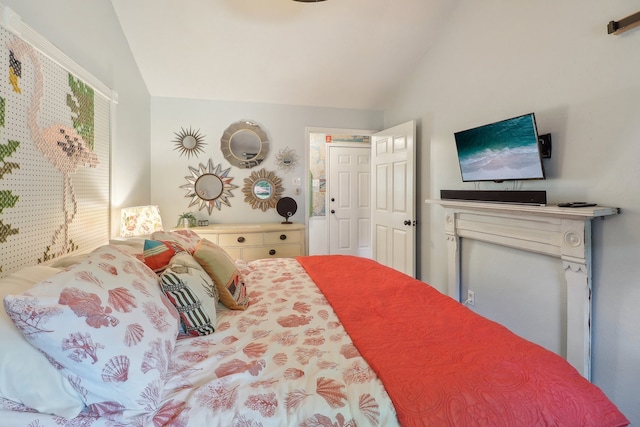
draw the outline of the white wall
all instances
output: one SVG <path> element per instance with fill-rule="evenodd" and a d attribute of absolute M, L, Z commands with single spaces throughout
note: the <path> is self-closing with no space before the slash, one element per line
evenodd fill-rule
<path fill-rule="evenodd" d="M 584 200 L 622 208 L 622 215 L 593 223 L 593 282 L 594 289 L 593 328 L 593 379 L 635 425 L 640 425 L 640 333 L 637 326 L 640 322 L 640 169 L 637 165 L 640 157 L 640 28 L 618 36 L 606 34 L 606 24 L 640 11 L 640 1 L 615 0 L 605 2 L 566 0 L 561 2 L 526 0 L 516 2 L 461 0 L 447 27 L 411 78 L 385 110 L 385 126 L 414 118 L 419 120 L 420 200 L 439 197 L 439 189 L 474 189 L 474 184 L 462 184 L 456 158 L 453 132 L 532 111 L 536 113 L 539 132 L 553 134 L 553 158 L 545 161 L 548 180 L 522 183 L 521 189 L 547 189 L 549 202 Z M 563 332 L 558 323 L 564 316 L 563 268 L 544 256 L 526 254 L 481 243 L 463 242 L 463 281 L 475 291 L 476 310 L 507 325 L 511 329 L 560 353 L 564 351 L 560 344 Z M 422 204 L 419 216 L 421 220 L 421 278 L 444 291 L 447 280 L 443 209 Z M 506 185 L 483 184 L 480 189 L 501 189 Z"/>
<path fill-rule="evenodd" d="M 198 219 L 208 220 L 212 223 L 278 222 L 283 220 L 273 208 L 264 212 L 246 203 L 242 192 L 243 180 L 262 168 L 274 172 L 281 178 L 284 189 L 282 195 L 294 198 L 298 205 L 298 211 L 290 220 L 304 224 L 306 218 L 304 205 L 307 189 L 306 140 L 305 128 L 310 127 L 361 129 L 381 129 L 383 117 L 382 111 L 355 110 L 347 109 L 305 107 L 269 104 L 152 97 L 151 106 L 151 202 L 159 205 L 165 228 L 175 227 L 180 213 L 191 211 L 195 213 Z M 222 205 L 220 210 L 214 209 L 210 216 L 207 210 L 199 210 L 199 205 L 189 208 L 190 198 L 186 197 L 187 191 L 179 187 L 187 183 L 185 176 L 190 175 L 189 166 L 198 167 L 200 163 L 206 164 L 210 158 L 215 165 L 222 164 L 222 170 L 230 168 L 229 176 L 233 177 L 232 184 L 238 185 L 229 201 L 231 206 Z M 231 124 L 241 120 L 251 121 L 261 126 L 266 132 L 270 142 L 270 150 L 266 159 L 261 165 L 252 169 L 241 169 L 230 165 L 223 157 L 220 148 L 220 139 L 225 129 Z M 175 151 L 175 133 L 184 128 L 198 130 L 204 136 L 205 152 L 189 159 Z M 277 153 L 287 147 L 294 149 L 300 158 L 298 166 L 294 171 L 288 172 L 278 169 L 275 162 Z M 292 177 L 299 177 L 303 183 L 300 196 L 294 193 Z"/>
<path fill-rule="evenodd" d="M 150 186 L 149 139 L 150 117 L 149 94 L 139 72 L 112 6 L 110 0 L 59 0 L 53 1 L 29 0 L 0 0 L 2 4 L 8 6 L 22 18 L 23 22 L 31 27 L 118 94 L 119 102 L 115 109 L 115 132 L 112 136 L 112 215 L 111 226 L 113 235 L 118 232 L 120 207 L 145 204 L 149 202 Z"/>

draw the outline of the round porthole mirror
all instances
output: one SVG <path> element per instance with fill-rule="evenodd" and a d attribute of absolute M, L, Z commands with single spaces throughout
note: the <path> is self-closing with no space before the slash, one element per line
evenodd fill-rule
<path fill-rule="evenodd" d="M 240 121 L 232 124 L 225 130 L 221 139 L 221 150 L 226 160 L 231 164 L 237 167 L 244 168 L 252 168 L 262 163 L 266 156 L 269 150 L 269 142 L 266 134 L 259 125 L 246 121 Z"/>

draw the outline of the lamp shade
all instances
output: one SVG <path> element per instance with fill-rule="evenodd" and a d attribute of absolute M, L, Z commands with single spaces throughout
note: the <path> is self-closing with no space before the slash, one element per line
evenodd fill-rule
<path fill-rule="evenodd" d="M 122 208 L 121 213 L 120 233 L 122 237 L 129 237 L 149 235 L 155 231 L 159 231 L 163 230 L 162 222 L 158 205 L 150 205 L 148 206 L 142 206 Z"/>

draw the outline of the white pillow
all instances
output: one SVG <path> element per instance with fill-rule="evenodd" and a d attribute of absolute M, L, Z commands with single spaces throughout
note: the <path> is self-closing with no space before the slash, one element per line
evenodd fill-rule
<path fill-rule="evenodd" d="M 92 412 L 101 414 L 118 413 L 126 418 L 149 412 L 157 403 L 167 378 L 168 368 L 179 328 L 178 313 L 161 291 L 157 276 L 139 260 L 114 246 L 102 246 L 91 253 L 85 261 L 75 265 L 19 295 L 7 295 L 4 300 L 5 311 L 30 343 L 48 355 L 52 362 L 59 366 Z"/>
<path fill-rule="evenodd" d="M 72 418 L 78 415 L 85 405 L 64 375 L 52 365 L 44 355 L 30 344 L 26 340 L 7 315 L 4 310 L 0 310 L 0 397 L 21 403 L 42 413 L 51 414 L 66 418 Z M 24 292 L 38 283 L 58 273 L 60 269 L 43 266 L 36 266 L 22 269 L 0 280 L 0 298 L 4 298 L 8 294 L 15 294 Z"/>

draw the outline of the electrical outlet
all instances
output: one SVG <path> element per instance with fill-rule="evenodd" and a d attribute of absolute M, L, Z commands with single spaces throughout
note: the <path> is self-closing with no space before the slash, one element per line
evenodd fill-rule
<path fill-rule="evenodd" d="M 466 304 L 471 306 L 475 306 L 475 295 L 474 291 L 470 290 L 468 290 L 466 302 Z"/>

